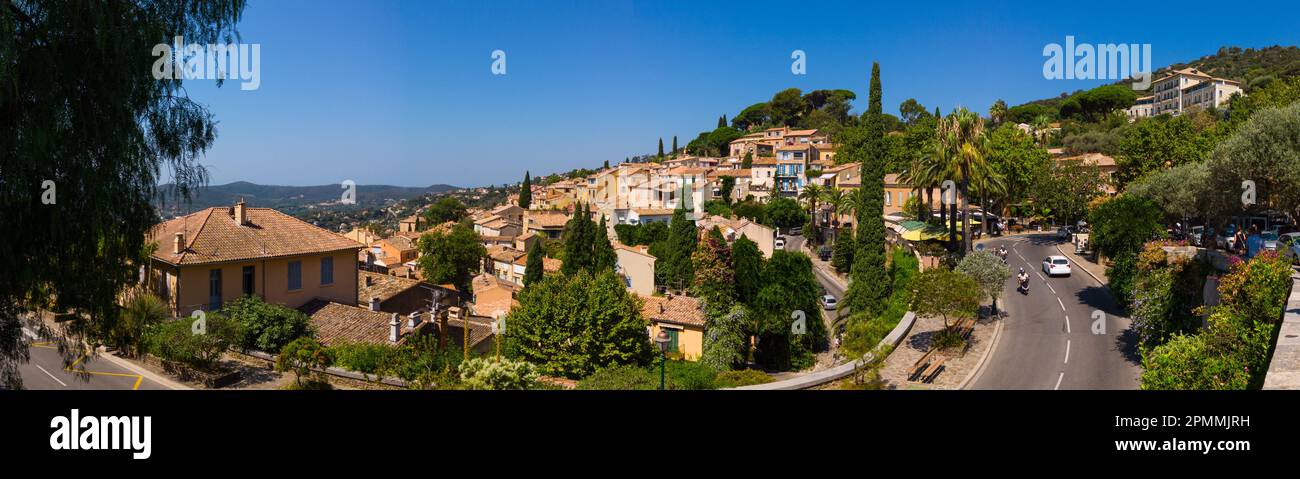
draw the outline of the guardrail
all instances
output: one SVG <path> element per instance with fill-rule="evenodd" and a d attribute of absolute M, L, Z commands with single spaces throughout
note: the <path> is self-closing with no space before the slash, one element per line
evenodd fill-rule
<path fill-rule="evenodd" d="M 877 360 L 869 353 L 859 359 L 847 362 L 829 369 L 775 382 L 725 389 L 734 390 L 791 390 L 806 389 L 828 383 L 851 375 L 858 366 Z M 909 311 L 900 320 L 897 326 L 879 342 L 878 347 L 886 345 L 893 347 L 897 346 L 908 333 L 915 322 L 915 314 Z"/>

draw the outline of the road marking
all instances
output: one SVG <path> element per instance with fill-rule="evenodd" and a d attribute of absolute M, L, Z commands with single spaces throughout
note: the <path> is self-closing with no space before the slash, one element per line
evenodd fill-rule
<path fill-rule="evenodd" d="M 1058 377 L 1058 380 L 1055 385 L 1054 390 L 1059 390 L 1060 385 L 1063 378 L 1064 372 L 1063 374 L 1063 370 Z"/>
<path fill-rule="evenodd" d="M 48 376 L 63 386 L 67 388 L 67 384 L 60 380 L 44 368 L 39 365 L 35 366 Z"/>
<path fill-rule="evenodd" d="M 1054 295 L 1057 294 L 1057 293 L 1051 285 L 1047 282 L 1045 282 L 1045 283 L 1049 289 Z"/>
<path fill-rule="evenodd" d="M 1070 353 L 1071 342 L 1068 338 L 1067 341 L 1067 347 L 1065 351 L 1065 355 L 1064 362 L 1066 364 L 1068 364 L 1069 355 Z"/>
<path fill-rule="evenodd" d="M 1062 300 L 1058 297 L 1057 296 L 1058 303 L 1063 311 L 1067 310 L 1066 309 L 1064 305 Z"/>
<path fill-rule="evenodd" d="M 1069 321 L 1068 315 L 1066 315 L 1064 320 L 1067 334 L 1071 334 L 1071 329 Z"/>
<path fill-rule="evenodd" d="M 1036 275 L 1039 275 L 1037 276 L 1041 278 L 1039 279 L 1045 283 L 1046 283 L 1047 279 L 1040 273 L 1042 272 L 1035 271 Z"/>

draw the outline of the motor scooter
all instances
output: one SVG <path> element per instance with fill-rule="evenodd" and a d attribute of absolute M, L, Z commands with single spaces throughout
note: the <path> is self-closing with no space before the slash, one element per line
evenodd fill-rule
<path fill-rule="evenodd" d="M 1020 284 L 1018 290 L 1023 294 L 1027 295 L 1029 292 L 1029 281 L 1028 274 L 1018 279 Z"/>

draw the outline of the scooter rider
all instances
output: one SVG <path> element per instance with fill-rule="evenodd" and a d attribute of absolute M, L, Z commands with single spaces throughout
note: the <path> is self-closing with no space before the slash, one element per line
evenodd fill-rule
<path fill-rule="evenodd" d="M 1025 290 L 1027 293 L 1028 287 L 1028 281 L 1029 277 L 1023 268 L 1020 268 L 1017 277 L 1019 281 L 1021 289 Z"/>

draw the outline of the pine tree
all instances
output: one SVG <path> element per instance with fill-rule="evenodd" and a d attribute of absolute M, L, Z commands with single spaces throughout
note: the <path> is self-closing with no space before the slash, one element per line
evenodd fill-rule
<path fill-rule="evenodd" d="M 521 188 L 519 198 L 519 206 L 524 209 L 528 209 L 531 204 L 531 182 L 529 173 L 527 170 Z"/>
<path fill-rule="evenodd" d="M 857 213 L 857 232 L 855 240 L 857 250 L 854 255 L 849 289 L 846 293 L 845 302 L 854 313 L 865 312 L 873 315 L 878 312 L 887 291 L 884 244 L 885 240 L 885 229 L 883 220 L 884 170 L 884 138 L 881 101 L 882 95 L 878 63 L 873 63 L 868 110 L 864 116 L 867 146 L 861 169 L 861 184 L 863 203 Z"/>
<path fill-rule="evenodd" d="M 832 265 L 836 271 L 842 274 L 848 273 L 851 269 L 856 248 L 856 242 L 854 241 L 852 229 L 845 228 L 837 234 L 833 250 Z"/>

